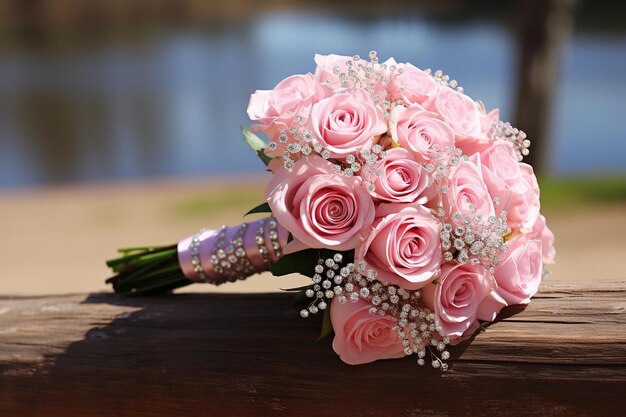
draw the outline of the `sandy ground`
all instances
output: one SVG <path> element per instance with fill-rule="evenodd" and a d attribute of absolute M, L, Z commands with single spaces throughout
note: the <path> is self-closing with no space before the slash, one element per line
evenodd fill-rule
<path fill-rule="evenodd" d="M 247 210 L 262 201 L 262 182 L 255 180 L 234 180 L 215 182 L 169 182 L 53 188 L 0 194 L 0 294 L 57 294 L 107 290 L 104 280 L 110 275 L 103 261 L 116 256 L 116 247 L 173 243 L 205 226 L 210 227 L 239 223 Z M 557 264 L 551 268 L 549 280 L 568 281 L 626 279 L 626 268 L 620 260 L 626 249 L 626 203 L 546 210 L 549 225 L 557 235 Z M 184 291 L 257 292 L 271 291 L 302 285 L 308 281 L 304 277 L 294 276 L 277 278 L 265 273 L 237 283 L 220 286 L 198 285 L 187 287 Z"/>

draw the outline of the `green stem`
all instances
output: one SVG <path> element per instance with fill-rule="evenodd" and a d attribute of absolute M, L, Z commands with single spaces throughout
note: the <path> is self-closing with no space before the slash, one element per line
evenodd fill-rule
<path fill-rule="evenodd" d="M 116 292 L 131 295 L 143 295 L 164 293 L 193 283 L 186 278 L 179 265 L 176 244 L 166 246 L 151 246 L 131 248 L 125 248 L 118 250 L 125 255 L 111 260 L 106 264 L 117 274 L 106 281 L 114 286 L 113 287 Z"/>
<path fill-rule="evenodd" d="M 119 265 L 129 265 L 132 261 L 140 259 L 149 259 L 163 255 L 164 252 L 169 253 L 172 251 L 176 252 L 176 245 L 172 245 L 170 246 L 164 246 L 156 248 L 151 247 L 147 250 L 137 253 L 131 255 L 127 255 L 107 261 L 107 266 L 114 269 Z"/>
<path fill-rule="evenodd" d="M 165 248 L 169 248 L 171 246 L 145 246 L 143 247 L 136 247 L 120 248 L 117 250 L 119 254 L 120 253 L 124 254 L 125 256 L 134 252 L 146 252 L 146 251 L 150 252 L 158 250 Z"/>

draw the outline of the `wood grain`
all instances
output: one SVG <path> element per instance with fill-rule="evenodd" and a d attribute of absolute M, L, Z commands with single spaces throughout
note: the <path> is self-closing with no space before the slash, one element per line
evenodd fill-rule
<path fill-rule="evenodd" d="M 126 298 L 113 294 L 102 294 L 15 298 L 0 298 L 0 416 L 292 416 L 456 416 L 473 415 L 574 416 L 623 415 L 626 408 L 626 282 L 605 282 L 596 284 L 545 286 L 527 308 L 513 307 L 504 311 L 499 320 L 469 342 L 452 349 L 451 370 L 444 374 L 418 365 L 414 357 L 359 366 L 344 365 L 331 350 L 332 336 L 316 343 L 321 319 L 301 320 L 289 294 L 186 294 L 147 298 Z"/>

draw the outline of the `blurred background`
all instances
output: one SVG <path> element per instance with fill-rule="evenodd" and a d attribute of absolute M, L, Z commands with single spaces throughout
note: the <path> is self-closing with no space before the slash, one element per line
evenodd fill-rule
<path fill-rule="evenodd" d="M 236 1 L 166 0 L 0 0 L 0 294 L 64 293 L 102 290 L 108 273 L 103 260 L 114 257 L 116 247 L 172 243 L 202 228 L 239 223 L 247 210 L 261 202 L 267 174 L 240 137 L 240 127 L 249 125 L 245 112 L 250 94 L 256 89 L 269 89 L 289 75 L 314 71 L 313 54 L 366 54 L 375 49 L 383 61 L 387 56 L 425 68 L 442 69 L 460 82 L 469 95 L 501 110 L 501 117 L 524 129 L 533 142 L 530 158 L 542 185 L 542 209 L 557 237 L 557 261 L 548 280 L 573 281 L 626 278 L 626 267 L 616 261 L 626 249 L 626 139 L 623 123 L 626 113 L 626 3 L 619 1 L 547 0 L 507 1 L 418 0 L 374 2 L 318 0 L 314 3 L 295 0 Z M 276 278 L 261 276 L 240 284 L 220 286 L 219 291 L 270 291 L 299 284 L 300 277 Z M 208 286 L 196 286 L 198 291 L 216 290 Z"/>

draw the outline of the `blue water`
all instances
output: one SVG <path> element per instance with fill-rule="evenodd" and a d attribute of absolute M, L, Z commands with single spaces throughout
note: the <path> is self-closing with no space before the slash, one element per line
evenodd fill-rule
<path fill-rule="evenodd" d="M 161 177 L 198 177 L 254 174 L 263 168 L 240 138 L 239 126 L 249 124 L 245 113 L 250 93 L 257 89 L 270 89 L 285 76 L 314 70 L 313 53 L 366 54 L 376 48 L 383 60 L 388 56 L 423 67 L 441 68 L 462 84 L 468 94 L 492 107 L 500 107 L 503 119 L 512 119 L 514 94 L 515 51 L 512 34 L 499 25 L 480 22 L 454 26 L 416 18 L 385 18 L 365 20 L 296 13 L 269 13 L 237 25 L 225 25 L 207 30 L 165 30 L 148 38 L 116 43 L 100 47 L 69 48 L 45 53 L 19 49 L 0 51 L 0 188 L 28 187 L 55 183 L 84 182 Z M 626 171 L 626 135 L 622 127 L 626 110 L 626 36 L 592 37 L 575 34 L 563 54 L 549 148 L 549 172 L 556 174 L 576 174 Z"/>

